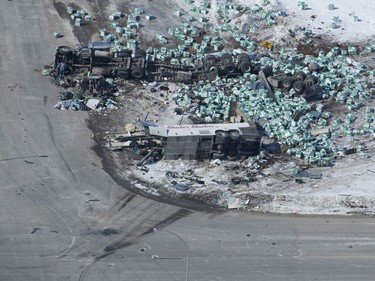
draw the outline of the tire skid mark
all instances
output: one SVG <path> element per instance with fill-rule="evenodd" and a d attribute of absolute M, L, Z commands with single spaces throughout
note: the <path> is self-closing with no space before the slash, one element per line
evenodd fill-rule
<path fill-rule="evenodd" d="M 86 246 L 91 244 L 96 246 L 100 243 L 100 239 L 108 240 L 109 238 L 97 231 L 97 227 L 92 226 L 88 224 L 84 219 L 80 219 L 81 222 L 86 225 L 87 229 L 94 233 L 99 234 L 98 238 L 93 240 L 88 240 L 75 247 L 75 249 L 70 253 L 76 256 L 87 257 L 91 253 L 90 249 L 83 250 L 82 248 Z M 107 251 L 111 251 L 115 252 L 116 250 L 135 243 L 132 238 L 134 232 L 133 230 L 127 234 L 125 238 L 128 242 L 124 242 L 129 245 L 122 245 L 124 243 L 112 242 L 119 238 L 116 236 L 108 242 L 104 241 L 103 246 L 101 248 L 102 250 L 97 249 L 97 251 L 101 251 L 108 246 Z M 148 203 L 145 207 L 140 210 L 136 208 L 132 208 L 131 212 L 135 211 L 145 215 L 149 207 Z M 59 256 L 65 257 L 69 251 L 71 251 L 72 247 L 73 247 L 71 242 L 71 247 L 63 251 Z M 133 229 L 137 229 L 143 224 L 148 221 L 147 218 L 146 220 L 142 220 L 139 224 L 135 225 Z M 134 219 L 128 222 L 127 226 L 132 224 L 136 221 L 139 220 L 140 216 L 135 216 Z M 115 204 L 116 206 L 120 202 L 125 198 L 129 199 L 129 197 L 135 197 L 131 194 L 124 197 L 120 201 Z M 53 213 L 56 213 L 55 209 Z M 104 255 L 107 256 L 107 253 Z M 130 212 L 126 213 L 129 214 Z M 119 248 L 117 247 L 122 246 Z"/>
<path fill-rule="evenodd" d="M 2 266 L 0 264 L 0 270 L 6 272 L 4 273 L 10 276 L 12 280 L 18 281 L 19 280 L 15 278 L 10 270 L 8 270 Z"/>
<path fill-rule="evenodd" d="M 131 245 L 137 242 L 138 238 L 142 236 L 145 232 L 141 232 L 142 228 L 146 228 L 147 229 L 148 227 L 143 226 L 145 223 L 152 222 L 152 220 L 146 219 L 147 220 L 143 220 L 130 229 L 126 235 L 120 238 L 119 237 L 115 237 L 110 241 L 105 244 L 101 250 L 105 252 L 105 253 L 95 257 L 96 261 L 111 254 L 116 252 L 116 251 Z M 135 221 L 139 220 L 139 217 L 137 217 L 130 221 L 128 225 L 132 225 Z M 147 213 L 145 212 L 148 208 L 147 206 L 146 208 L 141 210 L 142 215 Z"/>
<path fill-rule="evenodd" d="M 142 210 L 138 210 L 142 204 L 143 203 L 147 203 L 146 201 L 142 201 L 141 204 L 138 204 L 133 207 L 130 207 L 130 210 L 123 214 L 121 212 L 125 206 L 124 203 L 128 204 L 136 195 L 131 193 L 132 194 L 128 194 L 125 196 L 106 212 L 101 216 L 100 215 L 100 219 L 105 219 L 109 220 L 113 223 L 117 222 L 122 219 L 131 216 L 133 212 L 137 212 L 141 214 L 144 214 L 146 210 L 150 209 L 150 205 L 146 204 L 146 205 Z M 114 210 L 114 208 L 120 204 L 121 203 L 123 204 L 122 205 L 118 210 Z M 128 224 L 132 223 L 134 220 L 130 221 L 128 221 Z M 135 219 L 140 219 L 138 215 Z M 117 214 L 118 218 L 114 218 Z M 124 200 L 126 201 L 122 203 L 123 199 Z"/>
<path fill-rule="evenodd" d="M 149 229 L 145 232 L 141 234 L 141 236 L 144 235 L 155 232 L 154 231 L 154 228 L 163 228 L 179 220 L 180 219 L 185 217 L 191 214 L 193 212 L 186 209 L 180 209 L 162 221 L 156 224 L 156 225 Z"/>
<path fill-rule="evenodd" d="M 145 205 L 143 208 L 141 204 L 139 205 L 137 205 L 130 210 L 129 212 L 125 212 L 125 210 L 124 209 L 120 209 L 117 213 L 118 214 L 113 214 L 112 219 L 113 217 L 113 223 L 117 223 L 122 219 L 124 219 L 124 217 L 122 214 L 122 213 L 131 214 L 135 212 L 136 213 L 140 213 L 140 215 L 133 218 L 135 219 L 131 220 L 127 220 L 127 226 L 131 225 L 132 224 L 136 221 L 139 220 L 142 215 L 145 215 L 150 208 L 151 207 L 147 204 L 143 204 Z M 149 220 L 148 218 L 145 220 Z M 117 215 L 117 217 L 114 216 Z"/>
<path fill-rule="evenodd" d="M 86 278 L 87 272 L 88 268 L 87 270 L 87 265 L 85 265 L 82 270 L 79 277 L 78 281 L 84 281 Z"/>
<path fill-rule="evenodd" d="M 124 236 L 120 237 L 116 236 L 109 241 L 105 242 L 103 246 L 96 251 L 113 252 L 119 249 L 129 246 L 135 243 L 137 238 L 139 237 L 141 233 L 139 230 L 137 236 L 137 229 L 142 228 L 142 225 L 152 220 L 148 220 L 147 210 L 151 209 L 147 203 L 141 210 L 139 206 L 132 208 L 130 212 L 126 213 L 127 216 L 133 212 L 136 212 L 142 214 L 139 216 L 134 216 L 134 219 L 126 221 L 126 223 L 122 229 L 120 228 L 122 231 L 129 232 Z M 120 217 L 110 222 L 114 224 L 124 217 L 118 212 L 116 213 L 120 215 Z M 143 214 L 147 217 L 139 222 L 139 223 L 133 226 L 134 222 L 138 221 Z M 100 238 L 102 238 L 102 235 L 95 240 L 91 242 L 96 246 L 99 242 Z M 80 253 L 84 256 L 89 253 Z M 111 214 L 112 218 L 115 214 Z M 89 228 L 94 229 L 94 226 Z M 131 227 L 128 231 L 127 229 Z"/>
<path fill-rule="evenodd" d="M 46 108 L 48 97 L 44 95 L 43 99 L 44 115 L 46 119 L 48 128 L 49 136 L 52 142 L 55 149 L 62 160 L 65 166 L 72 176 L 74 182 L 76 179 L 75 175 L 69 166 L 68 163 L 58 148 L 56 144 L 55 138 L 54 135 L 54 129 L 51 122 L 49 117 L 46 112 Z"/>
<path fill-rule="evenodd" d="M 114 243 L 115 238 L 106 245 L 103 249 L 104 253 L 99 255 L 94 258 L 95 261 L 98 261 L 103 258 L 115 253 L 116 251 L 127 247 L 136 243 L 138 239 L 144 235 L 154 232 L 154 228 L 163 228 L 172 223 L 192 213 L 190 210 L 180 209 L 166 218 L 162 221 L 148 228 L 146 231 L 136 234 L 135 231 L 132 231 L 120 240 L 115 242 Z M 138 229 L 142 229 L 142 225 L 146 223 L 146 222 L 151 220 L 146 220 L 141 222 L 134 226 L 134 230 Z"/>
<path fill-rule="evenodd" d="M 72 239 L 70 246 L 64 251 L 55 258 L 58 259 L 62 257 L 65 257 L 67 253 L 71 250 L 75 242 L 76 238 L 77 237 L 73 236 Z"/>
<path fill-rule="evenodd" d="M 73 236 L 73 231 L 72 229 L 62 215 L 53 208 L 50 206 L 45 206 L 37 204 L 27 193 L 23 193 L 24 195 L 25 196 L 36 205 L 41 208 L 43 208 L 50 218 L 51 217 L 55 222 L 56 218 L 57 217 L 53 217 L 52 218 L 51 213 L 53 213 L 62 220 L 62 221 L 66 226 L 70 233 L 72 237 L 71 239 L 70 246 L 66 249 L 56 256 L 56 260 L 67 255 L 66 254 L 70 251 L 73 246 L 75 242 L 75 236 Z M 34 189 L 34 193 L 35 192 L 39 194 L 41 193 L 39 192 Z M 50 210 L 50 211 L 45 210 L 48 209 Z"/>
<path fill-rule="evenodd" d="M 123 208 L 135 197 L 136 197 L 136 194 L 132 193 L 128 193 L 123 197 L 108 210 L 108 212 L 109 212 L 115 209 L 120 203 L 122 204 L 118 210 L 116 212 L 120 211 Z"/>
<path fill-rule="evenodd" d="M 123 203 L 122 201 L 122 205 L 120 206 L 120 210 L 124 208 L 135 196 L 136 198 L 136 194 L 132 194 L 134 193 L 130 194 L 129 196 L 126 196 L 128 197 L 123 199 L 125 199 Z"/>

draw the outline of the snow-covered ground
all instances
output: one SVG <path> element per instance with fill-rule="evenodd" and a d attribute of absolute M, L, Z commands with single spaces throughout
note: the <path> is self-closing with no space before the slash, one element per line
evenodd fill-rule
<path fill-rule="evenodd" d="M 310 174 L 321 175 L 321 178 L 313 178 L 302 175 L 293 175 L 298 166 L 295 160 L 288 160 L 278 161 L 265 169 L 248 169 L 249 163 L 245 162 L 212 161 L 207 166 L 207 162 L 185 161 L 161 161 L 146 166 L 150 169 L 147 173 L 139 169 L 134 171 L 135 176 L 158 187 L 156 189 L 138 183 L 137 187 L 158 195 L 159 191 L 180 195 L 185 194 L 198 198 L 203 195 L 212 194 L 212 203 L 230 208 L 249 209 L 262 212 L 332 215 L 359 214 L 375 215 L 375 162 L 374 158 L 375 152 L 375 135 L 368 139 L 367 151 L 372 157 L 363 160 L 358 153 L 344 156 L 340 159 L 336 159 L 334 167 L 312 167 L 301 171 Z M 186 191 L 177 191 L 173 182 L 186 183 L 190 188 Z M 191 180 L 192 176 L 202 180 L 205 184 L 198 184 Z M 235 177 L 243 181 L 239 184 L 234 184 L 231 179 Z M 170 172 L 176 173 L 176 177 L 170 176 Z"/>
<path fill-rule="evenodd" d="M 345 43 L 351 42 L 355 43 L 362 42 L 369 40 L 374 40 L 375 34 L 375 19 L 374 15 L 375 5 L 375 1 L 363 0 L 341 0 L 321 1 L 305 0 L 307 1 L 289 0 L 270 0 L 269 6 L 274 9 L 286 11 L 287 15 L 289 27 L 299 26 L 311 29 L 315 34 L 326 36 L 334 41 Z M 260 7 L 265 2 L 261 0 L 250 1 L 244 0 L 237 1 L 243 5 L 250 5 L 258 4 Z M 333 29 L 332 24 L 335 20 L 337 23 L 337 27 Z M 305 3 L 305 9 L 301 10 L 301 2 Z M 329 9 L 329 5 L 333 5 L 333 10 Z"/>
<path fill-rule="evenodd" d="M 302 1 L 292 0 L 276 0 L 275 3 L 281 7 L 286 9 L 290 19 L 294 24 L 310 28 L 316 34 L 324 35 L 332 38 L 332 40 L 339 42 L 353 42 L 355 43 L 375 39 L 375 19 L 374 15 L 375 5 L 375 1 L 361 0 L 344 0 L 316 1 L 310 0 L 304 1 L 306 4 L 306 10 L 301 10 L 299 3 Z M 332 28 L 331 24 L 334 21 L 334 17 L 338 17 L 338 24 L 337 28 Z M 331 11 L 328 7 L 331 3 L 335 8 Z"/>
<path fill-rule="evenodd" d="M 157 184 L 166 191 L 180 194 L 184 193 L 198 196 L 209 193 L 221 196 L 215 203 L 233 208 L 250 208 L 265 212 L 295 213 L 306 214 L 375 214 L 375 135 L 368 135 L 363 138 L 344 138 L 340 140 L 347 143 L 351 147 L 365 144 L 369 158 L 361 157 L 360 153 L 351 154 L 336 160 L 334 167 L 321 167 L 309 168 L 303 171 L 312 174 L 321 174 L 322 178 L 316 179 L 309 177 L 292 175 L 297 165 L 295 160 L 281 160 L 260 171 L 255 170 L 249 177 L 249 165 L 245 163 L 223 161 L 219 163 L 215 161 L 209 165 L 200 163 L 191 163 L 180 161 L 161 161 L 155 164 L 147 165 L 150 170 L 146 172 L 139 170 L 134 171 L 136 176 L 152 184 Z M 215 13 L 217 8 L 224 3 L 238 3 L 249 6 L 257 4 L 266 10 L 286 12 L 286 16 L 277 18 L 277 24 L 258 30 L 257 34 L 262 36 L 259 40 L 266 39 L 276 44 L 290 39 L 289 30 L 296 31 L 298 27 L 310 29 L 314 35 L 321 35 L 322 39 L 334 44 L 355 45 L 362 45 L 375 42 L 375 18 L 372 14 L 375 10 L 375 1 L 359 0 L 305 1 L 305 9 L 301 9 L 302 1 L 292 0 L 271 0 L 265 5 L 267 1 L 259 0 L 218 1 L 211 1 L 211 9 L 208 14 L 211 22 L 221 22 Z M 238 15 L 233 17 L 232 23 L 237 24 L 241 29 L 257 20 L 251 15 Z M 189 186 L 189 190 L 183 192 L 177 191 L 171 182 L 175 181 L 182 182 L 186 180 Z M 191 184 L 192 175 L 204 180 L 204 184 Z M 232 179 L 235 175 L 245 180 L 239 184 L 233 184 Z M 158 190 L 138 184 L 138 188 L 144 188 L 157 195 Z M 159 122 L 172 122 L 172 118 L 160 116 Z M 366 106 L 374 108 L 374 100 L 370 100 Z M 179 177 L 174 178 L 166 172 L 175 172 Z M 355 65 L 355 58 L 350 58 L 348 64 Z M 362 116 L 357 120 L 363 120 L 363 110 L 356 113 Z M 194 4 L 199 5 L 204 1 L 196 0 Z M 337 113 L 339 117 L 345 119 L 345 115 Z M 180 117 L 174 116 L 174 122 Z M 335 8 L 329 9 L 330 3 Z M 337 26 L 331 26 L 335 22 Z"/>

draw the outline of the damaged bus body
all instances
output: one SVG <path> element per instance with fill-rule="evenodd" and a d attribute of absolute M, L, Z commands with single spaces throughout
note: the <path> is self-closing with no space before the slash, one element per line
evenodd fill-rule
<path fill-rule="evenodd" d="M 179 159 L 188 160 L 206 160 L 211 159 L 230 160 L 232 161 L 241 159 L 245 159 L 251 156 L 255 156 L 259 154 L 260 142 L 261 138 L 255 123 L 241 123 L 209 124 L 181 125 L 172 125 L 164 126 L 152 123 L 144 124 L 148 135 L 161 141 L 164 152 L 164 159 L 169 160 L 175 160 Z"/>

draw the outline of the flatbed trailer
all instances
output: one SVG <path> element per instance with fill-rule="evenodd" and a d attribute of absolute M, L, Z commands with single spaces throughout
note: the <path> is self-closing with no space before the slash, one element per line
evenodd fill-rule
<path fill-rule="evenodd" d="M 234 56 L 230 54 L 225 54 L 219 57 L 212 55 L 207 55 L 205 60 L 199 61 L 192 65 L 179 64 L 175 65 L 168 61 L 163 61 L 159 60 L 153 61 L 148 61 L 145 51 L 138 49 L 133 51 L 126 49 L 119 51 L 113 49 L 110 43 L 104 42 L 93 42 L 86 46 L 75 49 L 65 46 L 60 46 L 56 48 L 54 68 L 55 72 L 62 76 L 66 74 L 74 74 L 86 71 L 91 71 L 96 68 L 107 68 L 109 76 L 127 79 L 144 79 L 150 81 L 166 81 L 190 83 L 194 81 L 207 80 L 213 80 L 217 77 L 235 77 L 253 71 L 249 56 L 245 53 Z"/>

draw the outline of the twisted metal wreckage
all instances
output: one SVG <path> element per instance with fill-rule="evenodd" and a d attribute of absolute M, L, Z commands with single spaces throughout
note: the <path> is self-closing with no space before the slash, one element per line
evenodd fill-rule
<path fill-rule="evenodd" d="M 272 88 L 269 87 L 269 83 L 273 88 L 282 88 L 288 91 L 293 88 L 297 94 L 304 95 L 309 99 L 313 99 L 319 96 L 320 88 L 316 77 L 312 75 L 307 75 L 303 72 L 299 72 L 292 76 L 280 74 L 273 76 L 272 69 L 268 68 L 261 72 L 261 67 L 255 56 L 251 56 L 245 52 L 234 55 L 227 53 L 218 55 L 212 54 L 206 55 L 203 60 L 193 59 L 191 65 L 181 64 L 173 64 L 167 61 L 155 60 L 148 60 L 146 51 L 139 49 L 133 51 L 129 49 L 122 49 L 113 51 L 111 42 L 92 42 L 87 46 L 81 46 L 75 49 L 65 46 L 60 46 L 56 48 L 54 67 L 55 72 L 61 77 L 64 77 L 66 73 L 71 75 L 87 71 L 91 72 L 96 70 L 101 72 L 105 76 L 114 78 L 133 79 L 141 79 L 149 81 L 164 81 L 190 83 L 207 80 L 214 80 L 218 77 L 235 77 L 252 73 L 263 74 L 265 83 L 272 93 Z"/>

